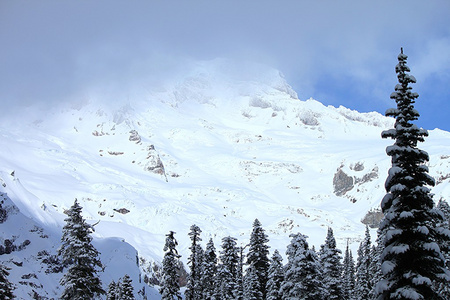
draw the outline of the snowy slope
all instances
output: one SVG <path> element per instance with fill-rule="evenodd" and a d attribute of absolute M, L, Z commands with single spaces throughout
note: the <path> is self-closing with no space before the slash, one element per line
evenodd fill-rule
<path fill-rule="evenodd" d="M 223 59 L 200 63 L 157 87 L 144 83 L 125 100 L 92 93 L 81 99 L 44 110 L 33 108 L 23 109 L 21 115 L 5 117 L 1 122 L 0 173 L 6 187 L 1 187 L 23 214 L 59 238 L 65 211 L 77 197 L 83 208 L 83 216 L 93 223 L 99 221 L 95 234 L 96 242 L 108 252 L 120 239 L 136 248 L 144 270 L 154 261 L 161 261 L 164 235 L 171 230 L 176 230 L 184 262 L 188 255 L 189 240 L 187 235 L 190 225 L 195 224 L 202 229 L 204 243 L 212 236 L 218 249 L 222 237 L 229 235 L 236 236 L 241 244 L 247 244 L 253 220 L 258 217 L 269 235 L 271 247 L 284 253 L 291 232 L 302 232 L 310 237 L 309 242 L 317 247 L 325 240 L 327 226 L 332 226 L 340 248 L 349 240 L 356 247 L 365 231 L 361 220 L 370 209 L 377 208 L 384 193 L 384 183 L 390 163 L 384 149 L 394 141 L 380 139 L 381 131 L 392 127 L 394 121 L 377 113 L 359 113 L 343 107 L 327 107 L 312 99 L 300 101 L 278 71 L 257 65 L 235 65 Z M 420 147 L 430 153 L 430 173 L 439 183 L 433 190 L 436 199 L 450 199 L 450 133 L 435 129 Z"/>

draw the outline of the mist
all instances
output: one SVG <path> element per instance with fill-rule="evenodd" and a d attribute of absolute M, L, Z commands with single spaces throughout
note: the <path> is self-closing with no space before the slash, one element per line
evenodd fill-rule
<path fill-rule="evenodd" d="M 450 8 L 449 1 L 389 1 L 367 2 L 345 1 L 97 1 L 7 1 L 0 3 L 0 65 L 0 102 L 5 109 L 36 104 L 51 105 L 95 95 L 117 101 L 134 94 L 138 89 L 151 89 L 175 78 L 192 66 L 195 61 L 223 58 L 238 61 L 254 61 L 280 70 L 302 99 L 313 97 L 326 104 L 342 105 L 363 111 L 382 111 L 394 105 L 388 97 L 396 83 L 394 69 L 400 47 L 404 47 L 412 73 L 418 80 L 419 95 L 427 97 L 427 108 L 432 100 L 437 104 L 446 102 L 441 98 L 449 95 L 448 88 L 450 80 L 450 22 L 447 15 Z"/>

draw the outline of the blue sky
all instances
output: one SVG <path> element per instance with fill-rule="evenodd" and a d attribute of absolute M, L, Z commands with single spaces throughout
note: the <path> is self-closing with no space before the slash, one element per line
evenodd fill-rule
<path fill-rule="evenodd" d="M 283 72 L 302 100 L 312 97 L 327 105 L 343 106 L 363 112 L 376 111 L 382 113 L 396 104 L 389 97 L 396 83 L 395 67 L 401 46 L 409 57 L 408 64 L 417 81 L 413 88 L 419 95 L 416 106 L 421 116 L 416 124 L 427 129 L 439 128 L 450 131 L 450 122 L 447 115 L 450 110 L 450 4 L 449 0 L 411 1 L 312 1 L 302 0 L 216 1 L 212 0 L 122 1 L 44 1 L 1 0 L 0 6 L 0 103 L 7 108 L 21 104 L 28 105 L 35 102 L 52 104 L 74 98 L 83 90 L 98 86 L 120 86 L 130 90 L 138 77 L 151 74 L 155 81 L 177 69 L 176 65 L 186 60 L 206 60 L 221 57 L 256 61 L 276 68 Z"/>

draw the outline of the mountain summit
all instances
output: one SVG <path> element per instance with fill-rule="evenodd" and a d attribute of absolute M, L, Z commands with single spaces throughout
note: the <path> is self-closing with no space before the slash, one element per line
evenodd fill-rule
<path fill-rule="evenodd" d="M 237 65 L 224 59 L 195 63 L 156 86 L 143 80 L 127 97 L 108 95 L 103 97 L 99 89 L 87 93 L 84 97 L 44 109 L 23 108 L 21 115 L 5 116 L 0 131 L 3 145 L 0 149 L 0 192 L 6 193 L 21 213 L 51 234 L 60 237 L 65 212 L 77 198 L 89 223 L 95 224 L 94 239 L 99 243 L 118 236 L 137 250 L 141 268 L 147 270 L 153 261 L 161 262 L 165 233 L 176 231 L 182 260 L 187 260 L 189 243 L 188 232 L 192 223 L 201 227 L 204 242 L 212 238 L 218 246 L 222 237 L 234 235 L 242 245 L 248 242 L 253 220 L 258 218 L 269 235 L 271 251 L 278 249 L 282 254 L 289 241 L 289 234 L 301 231 L 309 236 L 311 244 L 318 246 L 325 238 L 328 227 L 333 227 L 338 245 L 342 249 L 348 240 L 354 247 L 364 235 L 363 219 L 368 223 L 368 212 L 378 209 L 385 192 L 383 187 L 390 161 L 384 150 L 390 141 L 382 140 L 380 134 L 393 126 L 393 120 L 376 113 L 361 113 L 342 107 L 325 106 L 313 99 L 302 101 L 277 70 L 249 63 Z M 433 129 L 422 147 L 430 154 L 430 175 L 436 179 L 435 200 L 450 198 L 450 133 Z"/>

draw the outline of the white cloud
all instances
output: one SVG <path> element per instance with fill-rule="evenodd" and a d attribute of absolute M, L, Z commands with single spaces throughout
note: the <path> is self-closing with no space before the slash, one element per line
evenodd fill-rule
<path fill-rule="evenodd" d="M 47 1 L 32 2 L 3 1 L 0 13 L 0 36 L 3 42 L 0 51 L 0 61 L 4 69 L 0 70 L 0 99 L 6 100 L 14 98 L 23 101 L 58 99 L 95 85 L 133 87 L 140 76 L 157 80 L 176 70 L 176 64 L 185 62 L 187 58 L 198 59 L 212 59 L 218 57 L 244 58 L 256 60 L 280 69 L 303 98 L 318 95 L 334 97 L 351 107 L 350 96 L 340 95 L 345 88 L 372 100 L 383 90 L 392 88 L 393 69 L 400 46 L 417 63 L 413 72 L 417 79 L 441 72 L 447 74 L 450 21 L 447 14 L 450 9 L 450 2 L 445 0 L 421 1 L 302 1 L 285 0 L 279 1 L 197 1 L 79 1 L 75 2 Z M 341 91 L 324 90 L 323 79 L 336 81 L 333 85 L 342 85 Z"/>

